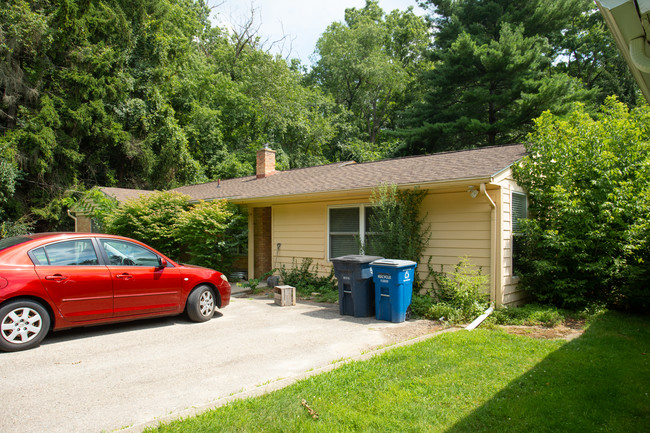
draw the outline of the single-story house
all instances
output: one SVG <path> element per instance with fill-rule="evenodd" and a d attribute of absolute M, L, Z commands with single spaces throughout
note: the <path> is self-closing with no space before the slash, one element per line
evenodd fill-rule
<path fill-rule="evenodd" d="M 526 154 L 523 144 L 448 152 L 364 163 L 344 162 L 278 172 L 275 166 L 275 152 L 267 147 L 257 152 L 257 175 L 181 187 L 173 190 L 188 195 L 194 200 L 225 199 L 248 208 L 249 218 L 248 275 L 258 277 L 272 268 L 289 267 L 305 258 L 311 258 L 321 272 L 330 272 L 332 257 L 359 253 L 355 237 L 365 237 L 366 210 L 371 206 L 372 191 L 382 184 L 394 184 L 401 188 L 418 188 L 427 192 L 421 210 L 432 236 L 418 269 L 423 277 L 427 274 L 429 260 L 438 272 L 441 265 L 450 272 L 464 255 L 490 277 L 490 297 L 498 305 L 516 304 L 523 300 L 525 294 L 517 288 L 518 279 L 513 270 L 513 227 L 519 218 L 526 216 L 526 194 L 512 179 L 511 166 Z M 102 188 L 103 192 L 121 202 L 151 192 L 114 188 Z M 86 231 L 92 228 L 81 210 L 75 215 L 78 231 Z"/>

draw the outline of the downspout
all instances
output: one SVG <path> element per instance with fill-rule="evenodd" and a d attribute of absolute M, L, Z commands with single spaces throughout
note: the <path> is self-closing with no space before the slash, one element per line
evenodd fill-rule
<path fill-rule="evenodd" d="M 645 37 L 641 37 L 630 40 L 629 45 L 629 52 L 630 58 L 635 67 L 639 70 L 644 73 L 650 73 L 650 58 L 646 54 L 645 49 L 646 41 Z"/>
<path fill-rule="evenodd" d="M 490 260 L 491 276 L 491 299 L 496 306 L 501 305 L 497 298 L 498 290 L 497 253 L 498 255 L 497 246 L 498 246 L 497 239 L 498 232 L 497 227 L 497 220 L 496 216 L 497 206 L 487 192 L 485 183 L 480 183 L 480 192 L 486 197 L 491 208 L 491 250 Z"/>
<path fill-rule="evenodd" d="M 77 232 L 78 228 L 78 222 L 77 217 L 72 215 L 70 211 L 70 209 L 68 209 L 67 212 L 68 216 L 74 220 L 75 222 L 75 232 Z"/>

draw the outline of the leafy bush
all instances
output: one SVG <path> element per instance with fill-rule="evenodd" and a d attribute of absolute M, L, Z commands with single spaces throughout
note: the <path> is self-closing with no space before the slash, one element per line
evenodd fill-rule
<path fill-rule="evenodd" d="M 565 119 L 546 113 L 537 120 L 527 148 L 529 154 L 514 170 L 515 179 L 529 194 L 530 219 L 522 221 L 523 233 L 520 274 L 522 285 L 540 302 L 553 304 L 563 308 L 580 309 L 592 303 L 603 303 L 616 308 L 650 310 L 650 244 L 650 221 L 650 153 L 647 146 L 650 141 L 650 107 L 643 106 L 630 111 L 611 97 L 593 119 L 582 107 Z"/>
<path fill-rule="evenodd" d="M 182 242 L 177 235 L 177 223 L 179 216 L 190 208 L 189 197 L 179 193 L 169 192 L 157 192 L 147 195 L 143 195 L 137 199 L 129 200 L 121 205 L 105 218 L 105 229 L 110 233 L 131 237 L 146 243 L 173 259 L 179 259 Z"/>
<path fill-rule="evenodd" d="M 550 305 L 528 304 L 521 307 L 503 307 L 494 311 L 487 321 L 499 325 L 524 325 L 528 326 L 537 325 L 542 325 L 548 327 L 554 327 L 563 322 L 569 317 L 569 312 L 562 310 Z"/>
<path fill-rule="evenodd" d="M 364 249 L 368 254 L 377 255 L 387 258 L 409 260 L 419 263 L 429 239 L 428 228 L 424 226 L 424 219 L 420 215 L 420 206 L 426 194 L 424 190 L 398 190 L 396 185 L 383 185 L 373 191 L 371 200 L 373 205 L 369 220 L 370 230 L 373 234 L 366 241 Z"/>
<path fill-rule="evenodd" d="M 238 251 L 239 246 L 247 241 L 247 219 L 239 213 L 238 208 L 224 200 L 216 200 L 209 202 L 201 202 L 180 213 L 175 224 L 176 226 L 175 235 L 181 244 L 182 251 L 188 253 L 191 263 L 202 266 L 217 268 L 224 273 L 230 271 Z"/>
<path fill-rule="evenodd" d="M 189 204 L 189 197 L 173 192 L 157 192 L 122 204 L 104 219 L 106 232 L 135 238 L 150 245 L 173 259 L 186 261 L 193 264 L 219 269 L 221 272 L 228 273 L 241 245 L 245 245 L 247 238 L 247 219 L 235 206 L 223 201 L 203 202 L 193 205 Z"/>
<path fill-rule="evenodd" d="M 467 257 L 462 257 L 451 274 L 447 274 L 442 271 L 438 272 L 430 269 L 430 275 L 434 278 L 433 295 L 437 303 L 431 306 L 425 314 L 426 318 L 437 320 L 444 320 L 454 323 L 470 321 L 482 314 L 489 304 L 489 297 L 484 291 L 489 282 L 487 276 L 483 274 L 481 269 L 471 264 Z"/>
<path fill-rule="evenodd" d="M 283 265 L 279 270 L 280 276 L 283 283 L 295 287 L 297 292 L 303 295 L 309 295 L 315 292 L 319 293 L 324 297 L 331 301 L 338 298 L 338 286 L 335 278 L 333 268 L 327 276 L 318 276 L 318 267 L 317 263 L 312 270 L 313 258 L 303 258 L 301 264 L 297 266 L 295 258 L 292 262 L 292 266 L 289 270 Z M 336 298 L 331 295 L 336 294 Z"/>

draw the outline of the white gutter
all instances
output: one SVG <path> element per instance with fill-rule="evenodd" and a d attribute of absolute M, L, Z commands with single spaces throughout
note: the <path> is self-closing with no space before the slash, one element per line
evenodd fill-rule
<path fill-rule="evenodd" d="M 633 39 L 629 42 L 629 52 L 631 61 L 636 68 L 640 71 L 644 73 L 650 73 L 650 58 L 646 54 L 645 48 L 646 44 L 646 40 L 645 37 L 641 37 Z"/>

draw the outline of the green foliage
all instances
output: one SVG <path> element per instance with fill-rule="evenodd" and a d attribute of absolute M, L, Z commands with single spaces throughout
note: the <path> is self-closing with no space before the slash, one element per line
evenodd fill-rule
<path fill-rule="evenodd" d="M 419 263 L 425 247 L 428 243 L 430 237 L 429 228 L 424 226 L 424 217 L 420 213 L 421 203 L 426 195 L 426 191 L 417 189 L 409 190 L 398 190 L 396 185 L 389 185 L 385 184 L 373 190 L 371 201 L 373 205 L 369 219 L 370 231 L 364 250 L 368 254 L 381 256 L 387 258 L 409 260 Z"/>
<path fill-rule="evenodd" d="M 29 233 L 33 231 L 33 227 L 30 221 L 24 220 L 17 221 L 4 221 L 0 222 L 0 239 L 8 237 L 16 236 L 25 234 Z"/>
<path fill-rule="evenodd" d="M 290 270 L 283 265 L 279 270 L 281 280 L 286 284 L 295 287 L 297 292 L 303 295 L 309 296 L 315 292 L 331 301 L 333 300 L 333 296 L 329 296 L 334 293 L 338 294 L 338 286 L 334 274 L 333 268 L 328 276 L 319 276 L 317 264 L 313 265 L 313 258 L 304 258 L 299 266 L 294 258 Z"/>
<path fill-rule="evenodd" d="M 222 272 L 228 273 L 231 269 L 238 252 L 240 246 L 247 241 L 247 217 L 235 206 L 230 204 L 225 200 L 208 202 L 199 202 L 183 212 L 177 217 L 175 235 L 178 240 L 182 243 L 184 252 L 190 255 L 189 261 L 193 264 L 218 269 Z"/>
<path fill-rule="evenodd" d="M 530 326 L 539 325 L 547 327 L 554 327 L 573 317 L 574 313 L 549 305 L 542 305 L 533 303 L 518 307 L 504 307 L 497 309 L 486 319 L 486 323 L 491 323 L 499 325 L 519 325 Z"/>
<path fill-rule="evenodd" d="M 579 98 L 588 99 L 589 95 L 581 90 L 581 82 L 551 68 L 558 54 L 548 41 L 554 39 L 574 15 L 585 9 L 585 1 L 548 2 L 543 0 L 527 1 L 525 5 L 513 0 L 464 1 L 431 0 L 426 2 L 436 7 L 434 16 L 436 49 L 430 52 L 435 61 L 435 68 L 424 72 L 422 78 L 425 88 L 422 100 L 411 107 L 403 117 L 402 134 L 407 140 L 406 153 L 423 153 L 480 146 L 508 144 L 522 140 L 531 128 L 533 119 L 549 109 L 559 114 L 568 111 L 571 102 Z"/>
<path fill-rule="evenodd" d="M 631 107 L 644 102 L 640 96 L 638 87 L 623 56 L 617 48 L 612 35 L 605 24 L 602 13 L 592 2 L 591 9 L 579 14 L 570 15 L 571 20 L 566 29 L 556 40 L 556 44 L 562 51 L 562 56 L 555 66 L 557 70 L 579 79 L 586 88 L 595 90 L 595 104 L 603 104 L 607 96 L 615 95 L 623 102 Z"/>
<path fill-rule="evenodd" d="M 443 320 L 453 323 L 461 323 L 470 321 L 482 314 L 489 304 L 489 296 L 484 292 L 489 285 L 489 281 L 487 276 L 483 274 L 481 269 L 473 265 L 467 257 L 463 257 L 455 267 L 453 272 L 448 274 L 442 271 L 442 265 L 440 273 L 429 268 L 430 275 L 433 279 L 433 284 L 430 296 L 436 300 L 436 304 L 432 305 L 425 314 L 426 319 Z"/>
<path fill-rule="evenodd" d="M 147 195 L 143 195 L 139 198 L 125 202 L 105 219 L 106 229 L 109 233 L 132 237 L 148 244 L 173 259 L 179 259 L 182 242 L 176 235 L 178 219 L 183 212 L 189 209 L 189 197 L 179 193 L 167 192 L 157 192 Z"/>
<path fill-rule="evenodd" d="M 394 11 L 387 17 L 376 0 L 367 0 L 363 9 L 350 8 L 345 10 L 345 23 L 337 22 L 330 25 L 317 42 L 316 51 L 320 57 L 310 74 L 310 78 L 347 110 L 353 114 L 353 126 L 358 129 L 360 142 L 365 144 L 366 152 L 373 153 L 382 149 L 390 151 L 392 147 L 380 144 L 390 138 L 383 131 L 392 128 L 397 111 L 405 107 L 412 96 L 416 73 L 427 61 L 422 55 L 428 43 L 428 34 L 424 19 L 414 14 L 412 8 L 404 12 Z"/>
<path fill-rule="evenodd" d="M 650 309 L 650 245 L 650 227 L 647 216 L 650 212 L 650 160 L 648 151 L 650 111 L 647 106 L 628 111 L 624 105 L 610 98 L 597 116 L 592 117 L 581 107 L 564 119 L 546 113 L 536 121 L 536 127 L 527 146 L 529 154 L 513 171 L 517 182 L 528 191 L 531 218 L 522 222 L 524 236 L 521 273 L 521 283 L 536 299 L 562 307 L 580 309 L 592 303 L 604 303 L 613 307 L 646 310 Z"/>
<path fill-rule="evenodd" d="M 261 291 L 259 284 L 263 281 L 267 280 L 276 270 L 277 269 L 271 269 L 265 273 L 259 278 L 251 278 L 246 282 L 245 286 L 250 288 L 253 293 L 256 294 Z"/>
<path fill-rule="evenodd" d="M 236 207 L 224 201 L 202 202 L 191 206 L 188 196 L 172 192 L 156 192 L 124 203 L 104 218 L 106 232 L 135 238 L 150 245 L 171 258 L 177 260 L 184 258 L 189 263 L 218 269 L 226 274 L 230 271 L 239 249 L 247 240 L 247 217 Z"/>

